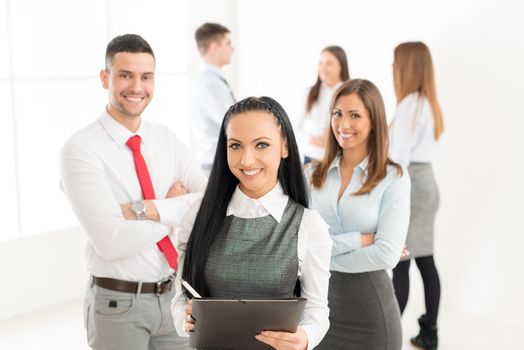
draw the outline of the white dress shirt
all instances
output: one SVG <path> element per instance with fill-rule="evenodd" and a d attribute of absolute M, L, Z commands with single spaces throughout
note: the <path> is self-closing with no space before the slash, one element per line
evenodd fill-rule
<path fill-rule="evenodd" d="M 407 96 L 399 103 L 390 127 L 390 155 L 391 159 L 406 167 L 412 162 L 430 163 L 436 158 L 439 140 L 435 140 L 435 127 L 433 113 L 430 105 L 426 97 L 421 96 L 417 91 Z"/>
<path fill-rule="evenodd" d="M 298 273 L 301 284 L 301 297 L 308 298 L 300 324 L 304 329 L 308 338 L 308 349 L 314 348 L 321 340 L 329 328 L 329 312 L 327 296 L 330 273 L 329 268 L 332 244 L 329 234 L 327 225 L 316 211 L 306 208 L 304 212 L 298 235 L 297 253 L 299 261 L 299 269 Z M 227 214 L 242 218 L 255 218 L 270 215 L 280 223 L 289 197 L 283 193 L 282 185 L 278 184 L 269 193 L 258 199 L 252 199 L 248 197 L 237 187 L 227 209 Z M 179 269 L 182 270 L 186 247 L 201 201 L 197 201 L 189 211 L 178 234 L 177 247 L 179 254 Z M 184 321 L 184 306 L 187 301 L 181 286 L 179 273 L 176 280 L 177 293 L 172 302 L 172 313 L 177 331 L 181 335 L 187 335 L 183 329 Z"/>
<path fill-rule="evenodd" d="M 213 162 L 218 138 L 222 121 L 225 114 L 231 105 L 235 103 L 234 97 L 221 69 L 216 66 L 208 64 L 204 64 L 202 69 L 195 81 L 192 90 L 191 103 L 193 130 L 198 141 L 199 161 L 201 165 L 209 167 Z"/>
<path fill-rule="evenodd" d="M 330 127 L 330 123 L 331 111 L 330 110 L 331 100 L 335 91 L 343 84 L 340 82 L 331 87 L 321 83 L 318 99 L 313 104 L 309 112 L 304 111 L 304 116 L 299 123 L 299 133 L 298 131 L 300 149 L 302 154 L 310 158 L 317 160 L 322 160 L 324 153 L 324 148 L 310 143 L 310 138 L 321 136 L 324 131 L 324 129 Z"/>
<path fill-rule="evenodd" d="M 131 281 L 154 282 L 166 277 L 171 271 L 164 256 L 155 243 L 169 234 L 174 242 L 173 226 L 180 224 L 183 216 L 194 201 L 195 193 L 170 199 L 165 199 L 167 192 L 174 183 L 180 181 L 191 193 L 205 190 L 206 181 L 198 165 L 190 160 L 186 147 L 167 127 L 142 121 L 139 128 L 135 134 L 109 116 L 106 112 L 96 121 L 73 135 L 62 148 L 60 161 L 61 185 L 88 237 L 85 265 L 91 274 L 98 277 L 108 277 Z M 149 221 L 127 220 L 122 216 L 120 204 L 128 203 L 143 199 L 141 188 L 136 171 L 132 152 L 126 144 L 127 140 L 133 135 L 141 135 L 141 152 L 147 165 L 157 199 L 155 201 L 160 217 L 160 222 Z"/>

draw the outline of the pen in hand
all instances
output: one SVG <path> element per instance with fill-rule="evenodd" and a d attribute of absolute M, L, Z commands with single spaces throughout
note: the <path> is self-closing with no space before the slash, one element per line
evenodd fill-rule
<path fill-rule="evenodd" d="M 185 289 L 190 292 L 191 295 L 195 298 L 202 298 L 200 294 L 194 290 L 194 289 L 189 283 L 184 280 L 181 280 L 181 282 Z"/>

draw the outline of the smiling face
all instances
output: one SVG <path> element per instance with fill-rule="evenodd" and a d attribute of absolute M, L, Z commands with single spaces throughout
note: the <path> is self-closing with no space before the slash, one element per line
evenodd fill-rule
<path fill-rule="evenodd" d="M 355 92 L 351 94 L 339 97 L 335 102 L 332 114 L 331 123 L 332 131 L 338 143 L 343 150 L 357 153 L 368 154 L 368 140 L 372 127 L 370 113 L 359 96 Z"/>
<path fill-rule="evenodd" d="M 277 182 L 278 173 L 282 157 L 286 159 L 288 155 L 286 142 L 281 133 L 281 128 L 272 114 L 264 111 L 250 111 L 234 115 L 230 120 L 226 128 L 227 146 L 227 156 L 229 169 L 240 182 L 240 190 L 250 198 L 260 198 L 273 189 Z"/>
<path fill-rule="evenodd" d="M 108 90 L 109 99 L 108 108 L 108 113 L 118 121 L 124 123 L 131 119 L 135 119 L 139 117 L 150 102 L 153 96 L 154 88 L 154 81 L 155 61 L 152 55 L 148 53 L 141 53 L 119 52 L 114 55 L 111 66 L 108 70 L 102 70 L 100 74 L 103 87 Z"/>
<path fill-rule="evenodd" d="M 341 67 L 340 63 L 337 58 L 334 54 L 328 51 L 322 51 L 320 58 L 318 71 L 319 79 L 328 86 L 332 86 L 341 81 Z"/>

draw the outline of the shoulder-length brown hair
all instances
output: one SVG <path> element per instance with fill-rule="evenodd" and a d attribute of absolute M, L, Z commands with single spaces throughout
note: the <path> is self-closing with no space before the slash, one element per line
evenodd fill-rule
<path fill-rule="evenodd" d="M 362 186 L 354 195 L 363 195 L 371 192 L 375 187 L 387 174 L 387 166 L 392 165 L 396 168 L 399 175 L 402 175 L 402 170 L 400 166 L 388 158 L 388 128 L 383 100 L 379 90 L 372 82 L 362 79 L 353 79 L 341 85 L 332 98 L 331 107 L 331 112 L 340 97 L 352 94 L 357 94 L 364 104 L 369 113 L 371 121 L 371 132 L 368 138 L 368 156 L 367 177 Z M 316 166 L 312 176 L 312 185 L 316 188 L 320 188 L 325 181 L 330 166 L 339 153 L 343 151 L 338 142 L 331 127 L 324 156 L 321 162 Z"/>
<path fill-rule="evenodd" d="M 345 51 L 341 47 L 337 46 L 328 46 L 321 51 L 324 52 L 330 52 L 335 56 L 339 63 L 341 68 L 340 77 L 340 81 L 345 81 L 349 80 L 349 70 L 347 58 Z M 321 85 L 322 83 L 317 75 L 317 80 L 315 84 L 310 89 L 306 103 L 306 112 L 310 112 L 313 105 L 318 99 Z"/>
<path fill-rule="evenodd" d="M 394 51 L 394 61 L 393 66 L 395 89 L 398 103 L 408 95 L 415 92 L 427 98 L 432 110 L 433 114 L 435 128 L 434 133 L 435 140 L 439 139 L 444 130 L 443 119 L 440 106 L 437 99 L 436 88 L 433 66 L 431 55 L 428 47 L 423 42 L 405 42 L 397 46 Z"/>

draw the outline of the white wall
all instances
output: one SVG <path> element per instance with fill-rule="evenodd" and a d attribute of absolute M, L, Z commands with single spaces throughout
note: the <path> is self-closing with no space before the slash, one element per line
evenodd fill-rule
<path fill-rule="evenodd" d="M 272 95 L 287 107 L 293 119 L 297 117 L 297 104 L 306 88 L 314 83 L 319 53 L 323 47 L 334 44 L 341 45 L 349 56 L 351 76 L 366 78 L 377 84 L 384 96 L 388 112 L 393 113 L 395 103 L 391 67 L 394 47 L 402 41 L 421 40 L 428 44 L 433 54 L 439 97 L 444 113 L 446 131 L 436 169 L 442 200 L 437 222 L 436 259 L 442 277 L 442 307 L 479 315 L 501 321 L 524 325 L 524 283 L 521 254 L 524 243 L 524 231 L 519 220 L 522 210 L 524 163 L 521 153 L 524 148 L 524 139 L 521 135 L 524 125 L 523 85 L 524 69 L 524 6 L 518 1 L 473 0 L 407 1 L 297 1 L 258 0 L 254 1 L 239 1 L 237 39 L 238 82 L 241 95 Z"/>
<path fill-rule="evenodd" d="M 26 313 L 41 308 L 81 297 L 88 280 L 88 274 L 83 268 L 83 255 L 85 243 L 85 236 L 79 227 L 70 229 L 31 236 L 9 241 L 0 242 L 0 275 L 2 279 L 0 294 L 0 321 L 16 315 Z"/>
<path fill-rule="evenodd" d="M 211 22 L 220 23 L 231 31 L 232 42 L 234 47 L 236 46 L 237 28 L 237 0 L 222 0 L 218 1 L 208 0 L 189 1 L 189 32 L 191 37 L 190 44 L 190 65 L 189 69 L 192 77 L 196 76 L 200 67 L 201 60 L 194 39 L 194 32 L 200 25 L 206 22 Z M 228 83 L 235 89 L 237 85 L 236 71 L 234 69 L 235 63 L 238 61 L 235 53 L 232 58 L 232 64 L 224 67 L 225 73 L 228 79 Z"/>

